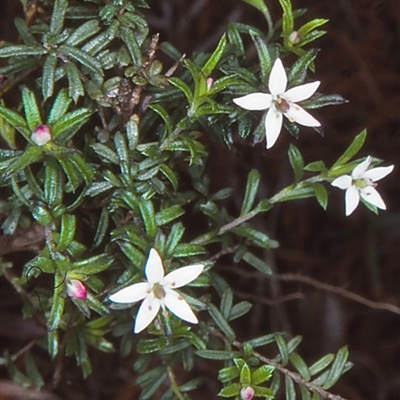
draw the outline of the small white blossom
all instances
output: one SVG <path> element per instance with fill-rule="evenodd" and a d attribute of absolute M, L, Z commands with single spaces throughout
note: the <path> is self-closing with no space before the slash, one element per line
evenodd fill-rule
<path fill-rule="evenodd" d="M 253 93 L 239 98 L 233 99 L 234 103 L 243 108 L 249 110 L 264 110 L 269 109 L 265 118 L 266 140 L 266 145 L 267 149 L 271 148 L 275 143 L 280 133 L 283 120 L 283 114 L 291 122 L 295 122 L 304 126 L 316 127 L 322 124 L 296 103 L 297 102 L 307 99 L 313 95 L 321 82 L 317 81 L 301 85 L 290 89 L 286 91 L 287 81 L 287 76 L 281 60 L 278 57 L 273 66 L 270 74 L 268 86 L 271 94 L 263 93 Z"/>
<path fill-rule="evenodd" d="M 386 205 L 375 188 L 377 185 L 375 182 L 385 177 L 393 170 L 394 166 L 373 168 L 368 170 L 372 160 L 369 155 L 364 161 L 355 167 L 350 175 L 343 175 L 335 179 L 331 184 L 334 186 L 346 191 L 345 196 L 346 216 L 350 215 L 358 205 L 361 197 L 364 200 L 380 209 L 386 210 Z"/>
<path fill-rule="evenodd" d="M 139 333 L 149 325 L 154 320 L 160 309 L 167 307 L 174 315 L 183 320 L 192 323 L 197 323 L 198 321 L 195 315 L 186 301 L 174 290 L 188 284 L 199 276 L 203 270 L 204 266 L 200 264 L 183 267 L 175 270 L 164 276 L 164 270 L 162 261 L 157 251 L 153 247 L 150 251 L 145 267 L 146 282 L 134 284 L 119 291 L 109 297 L 110 300 L 117 303 L 131 303 L 143 300 L 136 317 L 134 331 L 135 333 Z"/>

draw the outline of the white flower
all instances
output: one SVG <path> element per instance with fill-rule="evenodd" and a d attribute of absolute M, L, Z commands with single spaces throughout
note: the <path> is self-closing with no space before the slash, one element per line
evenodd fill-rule
<path fill-rule="evenodd" d="M 183 267 L 173 271 L 164 276 L 164 270 L 161 258 L 157 251 L 153 247 L 150 251 L 145 267 L 146 282 L 134 284 L 119 291 L 109 297 L 110 300 L 117 303 L 131 303 L 143 300 L 136 317 L 134 331 L 135 333 L 139 333 L 149 325 L 156 316 L 160 309 L 167 307 L 174 315 L 183 320 L 192 323 L 198 323 L 197 319 L 187 302 L 174 290 L 187 284 L 197 278 L 203 270 L 204 266 L 200 264 Z"/>
<path fill-rule="evenodd" d="M 33 131 L 31 136 L 31 140 L 37 145 L 39 146 L 43 146 L 47 143 L 52 139 L 50 130 L 48 126 L 46 125 L 38 125 Z"/>
<path fill-rule="evenodd" d="M 302 108 L 294 103 L 307 99 L 312 96 L 317 89 L 320 83 L 319 81 L 309 83 L 292 88 L 286 91 L 287 81 L 286 73 L 280 58 L 275 61 L 270 74 L 268 86 L 271 94 L 263 93 L 253 93 L 239 98 L 233 99 L 234 103 L 243 108 L 249 110 L 262 110 L 269 109 L 265 118 L 266 140 L 266 145 L 267 149 L 271 148 L 275 143 L 279 135 L 282 126 L 283 114 L 291 122 L 295 122 L 305 126 L 316 127 L 321 125 L 318 121 Z"/>
<path fill-rule="evenodd" d="M 386 210 L 386 205 L 375 188 L 378 185 L 374 183 L 388 175 L 393 170 L 394 166 L 382 167 L 375 168 L 368 170 L 369 167 L 372 160 L 369 155 L 364 161 L 355 167 L 350 175 L 343 175 L 335 179 L 331 184 L 334 186 L 346 191 L 345 196 L 346 216 L 350 215 L 358 205 L 360 200 L 360 196 L 364 200 L 380 209 Z"/>

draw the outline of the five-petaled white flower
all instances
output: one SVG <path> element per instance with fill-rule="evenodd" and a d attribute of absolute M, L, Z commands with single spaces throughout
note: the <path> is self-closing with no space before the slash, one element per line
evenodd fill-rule
<path fill-rule="evenodd" d="M 372 160 L 369 155 L 364 161 L 355 167 L 350 175 L 342 175 L 331 182 L 332 185 L 346 191 L 345 196 L 346 216 L 350 215 L 358 205 L 360 200 L 360 196 L 364 200 L 380 209 L 386 210 L 386 205 L 375 188 L 378 185 L 374 183 L 388 175 L 393 170 L 394 166 L 382 167 L 375 168 L 368 170 Z"/>
<path fill-rule="evenodd" d="M 204 266 L 200 264 L 183 267 L 175 270 L 164 276 L 164 270 L 162 261 L 158 252 L 153 247 L 150 251 L 145 267 L 145 274 L 148 282 L 137 283 L 127 287 L 108 297 L 110 300 L 117 303 L 131 303 L 143 300 L 136 317 L 134 331 L 135 333 L 139 333 L 151 323 L 161 308 L 167 307 L 174 315 L 183 320 L 192 323 L 198 323 L 197 319 L 187 302 L 174 289 L 182 287 L 197 278 L 203 270 Z"/>
<path fill-rule="evenodd" d="M 301 85 L 290 89 L 286 91 L 287 81 L 287 76 L 281 60 L 277 58 L 273 66 L 270 74 L 268 86 L 271 94 L 257 92 L 242 97 L 233 99 L 234 103 L 243 108 L 249 110 L 262 110 L 269 109 L 265 118 L 266 140 L 266 145 L 267 149 L 271 148 L 275 143 L 280 133 L 283 120 L 283 114 L 291 122 L 295 122 L 304 126 L 317 127 L 322 124 L 301 107 L 294 103 L 307 99 L 313 95 L 321 82 L 317 81 Z"/>

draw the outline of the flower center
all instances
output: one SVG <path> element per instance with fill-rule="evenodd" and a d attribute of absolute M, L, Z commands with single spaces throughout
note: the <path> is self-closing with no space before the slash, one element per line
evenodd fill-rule
<path fill-rule="evenodd" d="M 365 179 L 361 178 L 359 179 L 354 179 L 353 181 L 353 185 L 358 188 L 361 189 L 363 189 L 369 186 L 376 186 L 376 184 L 372 184 Z"/>
<path fill-rule="evenodd" d="M 286 113 L 289 109 L 290 108 L 290 104 L 284 99 L 280 97 L 278 97 L 277 100 L 274 101 L 276 109 L 282 113 Z"/>
<path fill-rule="evenodd" d="M 165 297 L 165 291 L 163 287 L 160 284 L 156 283 L 155 283 L 152 290 L 155 297 L 161 300 L 162 299 Z"/>

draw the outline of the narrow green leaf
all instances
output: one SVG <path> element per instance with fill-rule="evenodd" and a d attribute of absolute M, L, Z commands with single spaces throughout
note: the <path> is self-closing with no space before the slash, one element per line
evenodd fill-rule
<path fill-rule="evenodd" d="M 296 400 L 296 393 L 293 381 L 291 380 L 289 376 L 286 375 L 285 378 L 285 390 L 286 400 Z"/>
<path fill-rule="evenodd" d="M 279 246 L 278 242 L 270 239 L 265 233 L 261 232 L 246 224 L 242 224 L 241 226 L 231 229 L 231 231 L 238 235 L 246 238 L 250 240 L 254 244 L 262 248 L 267 249 L 276 248 Z"/>
<path fill-rule="evenodd" d="M 328 196 L 327 192 L 325 188 L 322 184 L 316 183 L 314 184 L 312 184 L 313 190 L 314 188 L 315 195 L 320 206 L 325 210 L 326 210 L 328 202 Z"/>
<path fill-rule="evenodd" d="M 241 386 L 239 383 L 233 383 L 221 389 L 221 390 L 218 394 L 218 396 L 227 398 L 231 397 L 238 396 L 242 387 Z M 247 2 L 249 0 L 243 0 Z"/>
<path fill-rule="evenodd" d="M 212 360 L 231 360 L 236 357 L 240 356 L 240 353 L 236 351 L 213 350 L 198 350 L 194 352 L 199 356 L 199 357 Z"/>
<path fill-rule="evenodd" d="M 246 187 L 245 194 L 241 210 L 240 215 L 241 216 L 250 212 L 252 207 L 253 207 L 254 203 L 257 193 L 260 181 L 260 175 L 258 171 L 253 168 L 248 175 Z"/>
<path fill-rule="evenodd" d="M 171 256 L 172 256 L 173 253 L 177 245 L 180 241 L 184 233 L 185 229 L 182 223 L 178 222 L 173 225 L 169 234 L 165 245 L 165 249 L 166 255 Z"/>
<path fill-rule="evenodd" d="M 46 51 L 43 47 L 39 46 L 16 45 L 11 45 L 13 46 L 7 46 L 0 49 L 0 58 L 20 57 L 25 56 L 40 56 L 46 53 Z"/>
<path fill-rule="evenodd" d="M 129 160 L 127 144 L 126 143 L 125 138 L 120 132 L 116 132 L 114 136 L 114 142 L 116 151 L 119 159 L 121 163 L 127 163 Z"/>
<path fill-rule="evenodd" d="M 64 287 L 63 283 L 64 281 L 64 276 L 57 272 L 54 276 L 54 288 L 52 305 L 50 313 L 48 318 L 47 325 L 48 330 L 51 331 L 55 330 L 59 326 L 64 310 L 64 302 L 65 304 L 64 298 L 61 297 L 61 293 Z"/>
<path fill-rule="evenodd" d="M 324 19 L 315 19 L 306 23 L 297 30 L 298 34 L 300 37 L 301 38 L 303 37 L 318 27 L 319 27 L 327 23 L 330 20 Z"/>
<path fill-rule="evenodd" d="M 54 359 L 58 353 L 59 349 L 59 341 L 58 334 L 57 330 L 55 330 L 47 332 L 47 349 L 50 356 L 53 360 L 55 360 Z"/>
<path fill-rule="evenodd" d="M 270 334 L 255 338 L 247 341 L 253 348 L 263 346 L 267 344 L 271 343 L 275 341 L 275 335 L 273 334 Z"/>
<path fill-rule="evenodd" d="M 55 158 L 51 157 L 46 157 L 45 162 L 45 169 L 44 190 L 44 194 L 47 204 L 52 208 L 62 202 L 63 194 L 63 183 L 61 169 Z"/>
<path fill-rule="evenodd" d="M 130 150 L 135 150 L 137 146 L 139 139 L 138 119 L 136 115 L 133 115 L 129 120 L 126 126 L 126 133 L 128 141 L 128 146 Z"/>
<path fill-rule="evenodd" d="M 322 386 L 324 389 L 328 389 L 336 383 L 343 373 L 348 357 L 348 350 L 346 345 L 340 349 L 336 355 L 332 365 L 329 371 L 327 378 Z"/>
<path fill-rule="evenodd" d="M 141 66 L 143 62 L 143 58 L 140 47 L 136 39 L 135 34 L 133 30 L 126 26 L 121 26 L 121 37 L 128 49 L 134 67 L 137 69 Z"/>
<path fill-rule="evenodd" d="M 93 57 L 89 54 L 75 47 L 70 46 L 66 44 L 62 44 L 58 49 L 59 52 L 75 60 L 81 64 L 85 66 L 93 72 L 98 74 L 103 75 L 102 67 L 100 63 L 97 59 Z"/>
<path fill-rule="evenodd" d="M 65 42 L 66 45 L 76 46 L 83 42 L 87 39 L 95 34 L 100 31 L 99 21 L 95 19 L 85 22 L 72 32 L 68 38 Z"/>
<path fill-rule="evenodd" d="M 10 176 L 15 173 L 20 171 L 29 165 L 39 161 L 42 157 L 42 149 L 37 146 L 29 146 L 22 155 L 11 161 L 6 170 L 6 176 Z"/>
<path fill-rule="evenodd" d="M 66 112 L 69 107 L 71 100 L 68 95 L 67 90 L 64 88 L 59 91 L 59 92 L 56 97 L 49 112 L 47 120 L 47 124 L 51 124 L 55 122 L 61 118 Z"/>
<path fill-rule="evenodd" d="M 169 83 L 171 84 L 177 88 L 184 94 L 187 99 L 189 104 L 191 104 L 193 101 L 193 94 L 191 90 L 187 84 L 183 81 L 181 79 L 174 77 L 172 77 L 168 79 Z"/>
<path fill-rule="evenodd" d="M 73 240 L 75 235 L 76 224 L 76 220 L 74 215 L 65 214 L 61 216 L 61 228 L 60 233 L 57 244 L 54 251 L 63 251 L 67 249 Z"/>
<path fill-rule="evenodd" d="M 165 134 L 168 135 L 171 131 L 171 123 L 170 118 L 168 113 L 161 105 L 157 104 L 151 104 L 150 103 L 149 108 L 155 112 L 161 117 L 164 122 L 165 126 Z"/>
<path fill-rule="evenodd" d="M 50 33 L 54 35 L 57 35 L 61 33 L 63 27 L 66 10 L 68 6 L 68 4 L 67 0 L 55 0 L 53 8 L 53 11 L 50 24 Z"/>
<path fill-rule="evenodd" d="M 88 120 L 92 114 L 92 110 L 85 108 L 81 108 L 68 113 L 63 116 L 54 123 L 52 131 L 53 135 L 53 140 L 59 136 L 66 131 L 72 130 L 75 128 L 80 126 Z"/>
<path fill-rule="evenodd" d="M 184 243 L 186 244 L 178 244 L 175 249 L 173 256 L 175 258 L 180 258 L 193 256 L 203 254 L 206 252 L 203 246 L 198 245 L 194 244 L 188 244 Z"/>
<path fill-rule="evenodd" d="M 311 400 L 311 395 L 307 387 L 302 385 L 300 385 L 301 397 L 302 395 L 302 400 Z"/>
<path fill-rule="evenodd" d="M 96 55 L 106 47 L 108 46 L 110 42 L 114 40 L 119 31 L 120 23 L 119 21 L 114 20 L 106 31 L 101 32 L 99 35 L 92 39 L 88 42 L 82 47 L 82 51 L 88 53 L 92 56 Z M 98 18 L 98 15 L 96 14 L 95 18 Z"/>
<path fill-rule="evenodd" d="M 334 359 L 334 355 L 332 354 L 328 354 L 318 360 L 309 367 L 309 371 L 311 376 L 315 375 L 319 373 L 325 369 L 333 360 Z"/>
<path fill-rule="evenodd" d="M 234 305 L 231 310 L 230 313 L 228 320 L 231 321 L 240 317 L 248 313 L 252 307 L 252 303 L 245 301 L 244 301 Z"/>
<path fill-rule="evenodd" d="M 252 384 L 257 385 L 266 381 L 270 379 L 275 369 L 273 366 L 267 365 L 262 365 L 262 366 L 255 370 L 252 375 L 251 382 Z"/>
<path fill-rule="evenodd" d="M 155 217 L 156 219 L 157 226 L 160 226 L 165 225 L 183 215 L 186 212 L 178 205 L 174 205 L 163 209 L 158 212 L 157 213 Z"/>
<path fill-rule="evenodd" d="M 292 364 L 294 366 L 305 381 L 309 381 L 311 376 L 306 363 L 304 361 L 297 353 L 291 353 L 289 357 L 290 361 Z"/>
<path fill-rule="evenodd" d="M 76 274 L 81 274 L 90 275 L 98 273 L 103 271 L 107 269 L 113 262 L 113 258 L 107 254 L 102 254 L 78 261 L 72 262 L 70 272 Z"/>
<path fill-rule="evenodd" d="M 145 200 L 141 199 L 139 202 L 139 209 L 144 225 L 146 233 L 150 238 L 154 238 L 156 234 L 157 230 L 157 226 L 153 204 L 150 200 Z"/>
<path fill-rule="evenodd" d="M 57 158 L 58 163 L 60 164 L 66 176 L 71 187 L 73 194 L 78 187 L 81 183 L 82 183 L 83 179 L 81 172 L 80 173 L 72 162 L 70 162 L 68 158 Z"/>
<path fill-rule="evenodd" d="M 165 164 L 161 164 L 159 167 L 160 171 L 168 180 L 171 184 L 174 190 L 177 190 L 179 184 L 178 179 L 174 171 L 169 167 Z"/>
<path fill-rule="evenodd" d="M 17 113 L 4 107 L 0 106 L 0 113 L 1 117 L 5 120 L 19 132 L 23 135 L 26 140 L 30 142 L 30 138 L 31 132 L 27 125 L 27 124 L 24 118 Z"/>
<path fill-rule="evenodd" d="M 229 287 L 224 290 L 221 301 L 221 312 L 224 318 L 228 321 L 229 316 L 232 308 L 233 302 L 233 293 L 232 291 Z"/>
<path fill-rule="evenodd" d="M 224 52 L 226 45 L 227 41 L 226 39 L 226 35 L 224 34 L 221 38 L 216 48 L 200 71 L 204 72 L 203 73 L 205 77 L 209 77 L 212 72 L 213 71 L 220 60 Z"/>
<path fill-rule="evenodd" d="M 315 109 L 320 108 L 331 105 L 338 105 L 343 104 L 349 102 L 341 96 L 336 94 L 330 95 L 322 95 L 316 94 L 318 95 L 314 95 L 312 99 L 302 102 L 302 106 L 306 109 Z"/>
<path fill-rule="evenodd" d="M 251 36 L 256 48 L 259 60 L 260 68 L 260 75 L 262 82 L 267 83 L 269 75 L 272 68 L 272 59 L 266 43 L 260 36 L 253 34 Z"/>
<path fill-rule="evenodd" d="M 109 224 L 109 213 L 107 207 L 103 207 L 100 216 L 97 227 L 96 233 L 93 241 L 93 245 L 95 248 L 99 246 L 101 244 L 107 233 L 107 229 Z"/>
<path fill-rule="evenodd" d="M 14 23 L 17 29 L 19 34 L 26 45 L 30 46 L 34 46 L 38 44 L 34 37 L 31 33 L 28 27 L 23 19 L 19 18 L 15 18 Z"/>
<path fill-rule="evenodd" d="M 250 252 L 246 252 L 243 256 L 243 260 L 245 261 L 259 271 L 267 275 L 271 275 L 272 274 L 272 270 L 271 269 L 266 262 L 265 262 L 251 253 Z"/>
<path fill-rule="evenodd" d="M 275 336 L 275 340 L 279 350 L 282 362 L 283 367 L 284 366 L 288 363 L 289 359 L 289 353 L 287 345 L 285 340 L 281 335 L 277 334 Z"/>
<path fill-rule="evenodd" d="M 46 58 L 45 62 L 43 66 L 42 79 L 42 93 L 44 100 L 46 100 L 53 95 L 54 87 L 54 81 L 55 71 L 57 62 L 57 58 L 54 54 L 49 54 Z"/>
<path fill-rule="evenodd" d="M 69 160 L 82 175 L 87 185 L 90 185 L 92 181 L 93 177 L 93 172 L 81 156 L 76 153 L 69 155 Z"/>
<path fill-rule="evenodd" d="M 233 341 L 235 338 L 235 333 L 229 325 L 228 323 L 217 308 L 213 304 L 209 304 L 208 309 L 209 312 L 212 318 L 217 325 L 226 336 L 229 340 Z"/>
<path fill-rule="evenodd" d="M 24 108 L 24 111 L 28 127 L 32 132 L 37 126 L 42 125 L 42 121 L 39 109 L 34 93 L 28 89 L 24 86 L 22 89 L 22 100 Z"/>
<path fill-rule="evenodd" d="M 288 151 L 288 155 L 291 166 L 294 172 L 295 180 L 296 183 L 299 182 L 303 174 L 304 164 L 304 162 L 301 154 L 297 147 L 293 146 L 291 143 Z"/>
<path fill-rule="evenodd" d="M 84 89 L 82 81 L 80 72 L 77 67 L 75 63 L 72 62 L 65 64 L 64 68 L 66 72 L 68 81 L 69 95 L 74 101 L 76 104 L 80 97 L 84 95 Z"/>
<path fill-rule="evenodd" d="M 339 167 L 346 163 L 360 150 L 363 145 L 366 138 L 367 132 L 368 131 L 364 130 L 362 132 L 357 135 L 349 146 L 345 151 L 333 165 L 330 170 L 332 170 L 337 167 Z"/>
<path fill-rule="evenodd" d="M 282 24 L 283 36 L 288 36 L 293 32 L 294 26 L 294 21 L 291 2 L 290 0 L 279 0 L 279 2 L 283 10 Z"/>
<path fill-rule="evenodd" d="M 319 51 L 320 50 L 315 48 L 307 51 L 300 57 L 296 61 L 289 70 L 288 75 L 288 81 L 292 85 L 298 84 L 303 82 L 307 69 L 312 62 L 316 57 Z"/>

